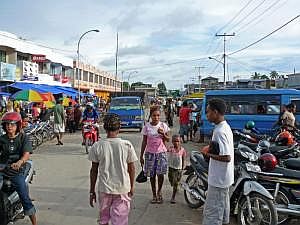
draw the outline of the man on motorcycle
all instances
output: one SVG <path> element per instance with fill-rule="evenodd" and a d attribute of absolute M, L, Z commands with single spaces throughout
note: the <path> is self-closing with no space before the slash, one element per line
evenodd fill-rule
<path fill-rule="evenodd" d="M 21 115 L 16 112 L 8 112 L 3 115 L 2 120 L 2 124 L 3 128 L 6 133 L 0 137 L 0 163 L 10 165 L 12 170 L 18 171 L 11 179 L 12 182 L 19 196 L 22 205 L 24 210 L 24 214 L 29 216 L 31 221 L 32 225 L 37 225 L 36 215 L 36 210 L 29 196 L 28 189 L 25 180 L 26 176 L 25 171 L 25 165 L 29 159 L 32 151 L 32 147 L 29 143 L 27 135 L 23 132 L 20 132 L 22 128 L 22 122 Z"/>
<path fill-rule="evenodd" d="M 95 109 L 94 110 L 94 106 L 92 102 L 88 102 L 86 106 L 86 109 L 84 111 L 80 122 L 85 121 L 91 121 L 93 122 L 93 126 L 96 128 L 98 137 L 99 137 L 99 126 L 98 122 L 99 116 Z M 84 144 L 84 139 L 83 142 Z"/>

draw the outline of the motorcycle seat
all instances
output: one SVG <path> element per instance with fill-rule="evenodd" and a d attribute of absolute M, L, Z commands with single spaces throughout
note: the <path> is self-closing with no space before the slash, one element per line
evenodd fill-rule
<path fill-rule="evenodd" d="M 256 150 L 258 143 L 252 143 L 247 141 L 241 140 L 240 143 L 247 146 L 253 150 Z"/>
<path fill-rule="evenodd" d="M 286 156 L 291 153 L 293 153 L 296 146 L 297 145 L 292 145 L 294 146 L 273 146 L 269 148 L 270 153 L 274 154 L 277 157 L 281 157 Z"/>
<path fill-rule="evenodd" d="M 289 169 L 295 170 L 299 170 L 300 172 L 300 159 L 296 158 L 292 158 L 288 159 L 284 161 L 284 165 Z"/>
<path fill-rule="evenodd" d="M 279 176 L 279 180 L 280 182 L 280 177 L 285 178 L 290 178 L 299 180 L 300 183 L 300 171 L 286 168 L 282 167 L 277 167 L 271 172 L 274 173 L 282 174 L 284 176 Z M 285 183 L 288 181 L 284 181 Z"/>

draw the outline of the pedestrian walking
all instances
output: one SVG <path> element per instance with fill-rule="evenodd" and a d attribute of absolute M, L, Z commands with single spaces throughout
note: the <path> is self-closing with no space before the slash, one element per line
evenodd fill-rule
<path fill-rule="evenodd" d="M 219 155 L 214 154 L 203 151 L 202 152 L 204 156 L 210 158 L 209 162 L 208 177 L 208 189 L 203 214 L 203 225 L 216 225 L 229 224 L 230 206 L 229 187 L 234 183 L 234 156 L 233 135 L 230 127 L 224 118 L 224 116 L 226 109 L 226 105 L 224 100 L 215 98 L 217 99 L 211 99 L 208 103 L 206 114 L 208 121 L 214 123 L 215 127 L 213 132 L 212 141 L 217 143 Z"/>
<path fill-rule="evenodd" d="M 107 138 L 104 138 L 94 144 L 89 153 L 89 159 L 92 163 L 90 174 L 90 206 L 93 208 L 97 198 L 95 188 L 98 176 L 98 189 L 99 211 L 100 216 L 99 225 L 109 225 L 109 221 L 111 225 L 128 225 L 128 216 L 130 209 L 130 202 L 134 192 L 135 167 L 134 162 L 138 160 L 133 145 L 128 140 L 124 140 L 118 137 L 121 124 L 119 116 L 115 114 L 107 114 L 104 119 L 104 128 L 107 134 Z"/>
<path fill-rule="evenodd" d="M 184 101 L 182 105 L 182 107 L 179 112 L 179 118 L 180 128 L 179 133 L 182 139 L 183 143 L 185 143 L 188 141 L 185 141 L 184 136 L 187 136 L 187 140 L 188 140 L 189 132 L 189 124 L 190 122 L 189 117 L 191 112 L 192 114 L 192 110 L 188 105 L 186 101 Z"/>
<path fill-rule="evenodd" d="M 63 145 L 62 140 L 63 134 L 65 131 L 65 116 L 64 107 L 62 106 L 63 98 L 59 99 L 53 110 L 54 114 L 54 133 L 56 134 L 57 140 L 58 141 L 56 145 Z"/>
<path fill-rule="evenodd" d="M 74 108 L 74 113 L 75 129 L 77 130 L 79 127 L 80 121 L 82 116 L 82 112 L 81 108 L 79 104 L 77 104 L 74 106 L 75 110 Z"/>
<path fill-rule="evenodd" d="M 142 130 L 143 138 L 140 157 L 140 162 L 143 168 L 144 165 L 145 176 L 150 177 L 151 186 L 153 197 L 151 203 L 163 203 L 162 191 L 162 187 L 164 180 L 164 175 L 166 174 L 168 165 L 167 164 L 167 149 L 164 143 L 169 141 L 169 134 L 170 128 L 164 123 L 160 121 L 160 106 L 155 106 L 150 109 L 150 115 L 151 121 L 146 123 Z M 156 190 L 156 176 L 158 181 L 158 187 Z"/>
<path fill-rule="evenodd" d="M 66 110 L 66 117 L 67 127 L 70 133 L 75 133 L 76 129 L 75 128 L 74 111 L 74 109 L 72 105 L 72 102 L 69 102 L 69 105 Z"/>
<path fill-rule="evenodd" d="M 172 144 L 173 145 L 168 148 L 168 175 L 169 181 L 173 189 L 172 195 L 170 203 L 175 205 L 176 201 L 176 195 L 178 188 L 178 186 L 180 182 L 185 165 L 186 151 L 181 145 L 180 135 L 176 134 L 172 136 Z"/>
<path fill-rule="evenodd" d="M 165 112 L 167 122 L 169 126 L 169 127 L 173 127 L 173 122 L 174 114 L 175 110 L 174 105 L 172 101 L 172 99 L 167 99 L 166 107 Z"/>

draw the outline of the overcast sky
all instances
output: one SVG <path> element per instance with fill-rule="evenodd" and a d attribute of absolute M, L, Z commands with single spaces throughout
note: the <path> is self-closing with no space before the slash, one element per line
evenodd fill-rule
<path fill-rule="evenodd" d="M 81 0 L 28 0 L 24 1 L 16 0 L 1 0 L 0 11 L 0 30 L 10 32 L 29 40 L 66 51 L 62 52 L 72 57 L 76 57 L 77 42 L 81 34 L 90 29 L 99 29 L 100 33 L 89 33 L 82 40 L 80 45 L 81 59 L 86 63 L 93 64 L 101 69 L 113 72 L 115 67 L 116 35 L 119 31 L 119 77 L 124 70 L 123 77 L 127 82 L 130 73 L 130 82 L 139 81 L 156 84 L 161 81 L 165 82 L 167 88 L 183 88 L 183 84 L 198 80 L 198 71 L 196 67 L 205 67 L 200 70 L 202 78 L 209 76 L 219 77 L 223 81 L 223 73 L 222 64 L 207 58 L 211 55 L 222 61 L 223 39 L 214 35 L 235 32 L 235 37 L 228 37 L 226 48 L 228 53 L 242 48 L 271 32 L 299 14 L 300 10 L 299 0 L 171 0 Z M 294 69 L 300 72 L 300 19 L 297 19 L 273 35 L 253 46 L 241 52 L 231 55 L 227 59 L 228 75 L 226 79 L 247 78 L 256 71 L 266 75 L 272 70 L 278 70 L 280 74 L 293 73 Z"/>

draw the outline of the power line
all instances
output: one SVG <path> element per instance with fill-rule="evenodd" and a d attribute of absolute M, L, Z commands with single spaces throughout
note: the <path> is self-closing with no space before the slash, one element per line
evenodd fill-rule
<path fill-rule="evenodd" d="M 227 57 L 230 59 L 235 61 L 241 65 L 247 66 L 249 68 L 254 68 L 270 72 L 273 71 L 275 70 L 273 69 L 271 69 L 266 67 L 254 65 L 244 62 L 241 61 L 237 59 L 232 57 Z M 289 73 L 291 72 L 283 71 L 276 70 L 277 72 L 284 73 Z"/>
<path fill-rule="evenodd" d="M 289 21 L 278 28 L 267 35 L 252 43 L 240 49 L 230 53 L 227 55 L 232 55 L 242 51 L 258 43 L 275 33 L 295 20 L 300 17 L 300 15 L 299 15 L 295 17 Z"/>
<path fill-rule="evenodd" d="M 231 31 L 236 27 L 239 25 L 246 19 L 254 12 L 267 0 L 264 0 L 261 2 L 245 16 L 234 25 L 231 29 Z"/>
<path fill-rule="evenodd" d="M 260 18 L 271 9 L 282 0 L 278 0 L 276 1 L 272 4 L 259 15 L 255 17 L 255 18 L 251 20 L 246 24 L 245 25 L 240 27 L 236 32 L 238 32 L 242 30 L 249 25 Z"/>
<path fill-rule="evenodd" d="M 203 58 L 198 58 L 194 59 L 184 60 L 170 63 L 158 64 L 151 65 L 138 67 L 132 68 L 122 69 L 122 71 L 126 71 L 137 70 L 153 68 L 155 67 L 170 66 L 178 64 L 188 63 L 191 62 L 203 60 L 207 59 L 207 57 L 201 57 Z"/>
<path fill-rule="evenodd" d="M 253 0 L 249 0 L 244 7 L 242 7 L 239 11 L 229 22 L 219 29 L 216 33 L 219 33 L 228 26 L 242 13 L 248 6 Z"/>
<path fill-rule="evenodd" d="M 289 0 L 287 0 L 281 4 L 275 9 L 268 14 L 267 16 L 269 17 L 273 14 L 279 9 L 285 5 L 288 1 Z M 263 20 L 263 18 L 261 18 L 257 21 L 251 26 L 249 27 L 254 27 L 255 26 Z M 240 32 L 245 32 L 245 30 L 241 29 L 239 30 L 243 30 Z M 250 25 L 252 23 L 251 21 Z M 254 21 L 256 20 L 255 18 Z M 248 29 L 249 31 L 249 28 Z"/>

